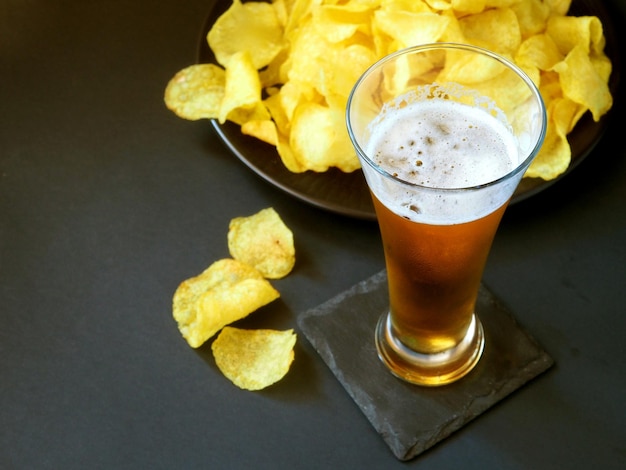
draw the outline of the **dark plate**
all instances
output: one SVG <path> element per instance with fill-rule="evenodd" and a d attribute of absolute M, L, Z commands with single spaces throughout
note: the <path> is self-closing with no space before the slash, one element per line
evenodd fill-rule
<path fill-rule="evenodd" d="M 220 125 L 215 119 L 210 121 L 222 140 L 237 157 L 253 171 L 271 184 L 299 199 L 326 210 L 352 217 L 372 220 L 376 218 L 368 189 L 361 171 L 346 173 L 333 169 L 323 173 L 308 172 L 300 173 L 292 173 L 285 168 L 275 148 L 241 133 L 239 126 L 229 122 Z M 538 178 L 523 178 L 512 199 L 513 204 L 536 194 L 563 178 L 587 156 L 602 137 L 608 123 L 609 113 L 596 123 L 591 117 L 590 113 L 586 113 L 568 137 L 572 151 L 572 159 L 568 170 L 557 178 L 550 181 L 545 181 Z M 609 14 L 603 4 L 595 0 L 573 0 L 569 14 L 577 16 L 590 15 L 599 17 L 602 22 L 607 43 L 605 51 L 613 62 L 613 73 L 608 84 L 615 98 L 619 79 L 618 53 L 614 29 Z M 206 35 L 215 21 L 230 5 L 230 1 L 218 0 L 209 13 L 201 33 L 198 55 L 198 62 L 203 63 L 216 63 L 215 58 L 206 41 Z"/>

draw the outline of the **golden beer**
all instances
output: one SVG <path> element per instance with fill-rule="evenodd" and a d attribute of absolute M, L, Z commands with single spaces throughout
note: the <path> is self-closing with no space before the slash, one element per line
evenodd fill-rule
<path fill-rule="evenodd" d="M 483 271 L 497 227 L 504 212 L 506 204 L 494 212 L 478 220 L 455 225 L 432 225 L 410 221 L 394 213 L 386 207 L 374 196 L 374 203 L 379 223 L 385 255 L 390 302 L 391 322 L 396 337 L 406 346 L 417 352 L 425 354 L 439 353 L 457 345 L 465 336 L 471 322 Z"/>

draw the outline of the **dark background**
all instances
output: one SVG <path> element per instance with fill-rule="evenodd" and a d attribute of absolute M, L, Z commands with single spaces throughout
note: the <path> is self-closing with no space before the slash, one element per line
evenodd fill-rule
<path fill-rule="evenodd" d="M 165 85 L 175 72 L 195 61 L 201 26 L 212 4 L 211 0 L 114 1 L 0 0 L 0 469 L 117 468 L 417 468 L 462 469 L 622 468 L 626 467 L 626 339 L 626 206 L 626 153 L 622 126 L 623 100 L 618 97 L 604 138 L 587 159 L 562 181 L 508 210 L 497 236 L 483 280 L 556 361 L 556 366 L 414 461 L 399 463 L 301 333 L 297 344 L 295 362 L 285 380 L 259 393 L 238 390 L 216 370 L 208 344 L 195 351 L 180 336 L 171 314 L 171 297 L 178 284 L 227 254 L 226 235 L 230 219 L 273 206 L 295 234 L 298 261 L 292 275 L 274 283 L 283 297 L 241 323 L 245 327 L 296 328 L 296 317 L 382 269 L 384 261 L 376 224 L 328 213 L 286 195 L 251 172 L 228 152 L 207 122 L 185 122 L 166 110 L 162 100 Z M 622 50 L 626 3 L 608 1 Z"/>

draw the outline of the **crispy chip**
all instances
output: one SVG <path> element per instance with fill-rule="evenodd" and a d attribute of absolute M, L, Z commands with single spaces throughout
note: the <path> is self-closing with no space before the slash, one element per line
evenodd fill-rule
<path fill-rule="evenodd" d="M 551 14 L 558 16 L 562 16 L 566 15 L 569 9 L 572 0 L 545 0 L 545 2 L 550 8 Z"/>
<path fill-rule="evenodd" d="M 559 126 L 552 120 L 549 120 L 547 130 L 543 145 L 539 152 L 526 172 L 526 176 L 541 178 L 547 180 L 555 178 L 564 172 L 567 168 L 571 160 L 571 150 L 564 134 L 559 130 Z"/>
<path fill-rule="evenodd" d="M 523 39 L 526 39 L 542 32 L 545 28 L 545 24 L 550 14 L 550 6 L 546 3 L 540 0 L 529 0 L 527 1 L 515 2 L 510 7 L 516 14 L 519 24 L 520 32 Z"/>
<path fill-rule="evenodd" d="M 244 135 L 249 135 L 269 144 L 276 146 L 278 142 L 278 138 L 276 124 L 270 119 L 263 120 L 250 120 L 242 124 L 241 130 Z"/>
<path fill-rule="evenodd" d="M 173 315 L 180 331 L 191 347 L 197 348 L 226 325 L 245 317 L 256 310 L 279 297 L 279 294 L 257 270 L 239 261 L 231 259 L 222 259 L 214 263 L 202 273 L 181 283 L 173 296 Z"/>
<path fill-rule="evenodd" d="M 506 8 L 490 9 L 483 12 L 465 17 L 459 20 L 463 33 L 469 42 L 476 45 L 484 47 L 505 56 L 511 56 L 516 52 L 521 43 L 521 32 L 519 23 L 516 15 L 513 10 Z"/>
<path fill-rule="evenodd" d="M 261 86 L 259 76 L 252 63 L 252 59 L 247 50 L 233 54 L 226 69 L 225 75 L 226 79 L 224 94 L 219 111 L 218 122 L 223 123 L 228 119 L 240 125 L 250 120 L 262 120 L 271 118 L 262 102 L 261 95 Z"/>
<path fill-rule="evenodd" d="M 212 344 L 212 349 L 216 363 L 221 372 L 234 384 L 241 389 L 255 391 L 263 389 L 281 380 L 287 373 L 294 359 L 294 348 L 297 337 L 292 329 L 283 331 L 273 330 L 247 330 L 230 327 L 225 327 Z"/>
<path fill-rule="evenodd" d="M 582 105 L 591 111 L 594 120 L 598 121 L 602 115 L 606 113 L 612 106 L 612 97 L 610 91 L 606 82 L 604 82 L 587 53 L 585 51 L 583 46 L 576 46 L 570 52 L 564 60 L 553 67 L 560 77 L 560 81 L 564 95 L 573 101 Z"/>
<path fill-rule="evenodd" d="M 196 120 L 206 118 L 214 118 L 218 116 L 225 89 L 225 71 L 214 64 L 196 64 L 179 71 L 169 82 L 166 88 L 164 99 L 167 107 L 183 119 Z"/>
<path fill-rule="evenodd" d="M 289 144 L 301 168 L 318 172 L 323 172 L 334 166 L 345 172 L 350 172 L 360 167 L 357 160 L 355 161 L 350 142 L 344 123 L 344 110 L 314 103 L 305 103 L 298 107 L 292 122 Z"/>
<path fill-rule="evenodd" d="M 603 35 L 603 29 L 600 20 L 596 17 L 587 16 L 583 17 L 561 16 L 554 16 L 549 18 L 546 27 L 546 33 L 554 40 L 562 54 L 566 55 L 576 47 L 582 46 L 586 54 L 591 52 L 595 54 L 601 53 L 605 45 L 605 39 Z"/>
<path fill-rule="evenodd" d="M 374 13 L 374 26 L 396 41 L 395 47 L 399 49 L 416 45 L 435 42 L 439 40 L 447 28 L 449 21 L 448 17 L 434 13 L 428 12 L 390 11 L 379 10 Z"/>
<path fill-rule="evenodd" d="M 271 4 L 263 2 L 249 2 L 243 3 L 239 0 L 234 0 L 230 8 L 222 15 L 217 20 L 207 35 L 207 41 L 215 55 L 217 62 L 226 68 L 234 54 L 242 52 L 248 52 L 253 61 L 255 69 L 259 69 L 269 64 L 279 53 L 283 46 L 283 29 L 275 10 Z"/>
<path fill-rule="evenodd" d="M 232 257 L 255 268 L 266 278 L 277 279 L 286 276 L 292 269 L 295 263 L 295 252 L 293 234 L 273 208 L 268 208 L 248 217 L 239 217 L 230 221 L 228 235 L 228 247 Z"/>
<path fill-rule="evenodd" d="M 543 71 L 548 71 L 552 69 L 556 63 L 560 62 L 563 58 L 556 45 L 549 35 L 539 34 L 529 38 L 522 43 L 515 56 L 515 61 L 519 66 L 531 65 Z"/>
<path fill-rule="evenodd" d="M 371 6 L 365 3 L 350 2 L 344 5 L 322 5 L 313 12 L 313 23 L 315 27 L 321 35 L 331 42 L 336 43 L 349 39 L 352 36 L 359 30 L 365 30 L 367 32 L 366 26 L 370 15 Z"/>

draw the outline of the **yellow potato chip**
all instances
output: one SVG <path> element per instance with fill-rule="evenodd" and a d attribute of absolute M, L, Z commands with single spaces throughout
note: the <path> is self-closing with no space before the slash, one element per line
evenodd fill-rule
<path fill-rule="evenodd" d="M 450 11 L 454 11 L 461 15 L 480 12 L 484 10 L 485 6 L 485 0 L 425 0 L 426 4 L 429 5 L 432 10 L 445 12 Z"/>
<path fill-rule="evenodd" d="M 288 170 L 294 173 L 300 173 L 306 171 L 307 169 L 298 159 L 291 147 L 289 143 L 288 138 L 283 136 L 279 135 L 277 149 L 277 151 L 282 162 Z"/>
<path fill-rule="evenodd" d="M 314 10 L 312 21 L 319 34 L 326 38 L 329 42 L 336 43 L 349 39 L 352 36 L 360 29 L 369 32 L 367 26 L 371 12 L 371 6 L 366 4 L 351 2 L 344 5 L 321 5 L 318 9 Z"/>
<path fill-rule="evenodd" d="M 181 70 L 169 81 L 165 91 L 164 100 L 167 107 L 180 117 L 189 120 L 195 120 L 207 118 L 214 118 L 218 116 L 222 99 L 224 95 L 225 83 L 225 71 L 214 64 L 196 64 Z"/>
<path fill-rule="evenodd" d="M 282 86 L 278 95 L 279 95 L 280 104 L 285 115 L 290 123 L 293 119 L 293 115 L 299 103 L 315 101 L 317 95 L 312 86 L 294 81 L 289 81 Z"/>
<path fill-rule="evenodd" d="M 288 7 L 293 3 L 292 0 L 274 0 L 270 3 L 275 10 L 278 20 L 283 28 L 286 24 L 289 18 Z"/>
<path fill-rule="evenodd" d="M 401 48 L 435 42 L 439 40 L 447 28 L 449 21 L 448 17 L 434 13 L 426 12 L 390 11 L 379 10 L 374 13 L 374 24 L 376 28 L 385 33 L 396 41 L 396 47 Z"/>
<path fill-rule="evenodd" d="M 199 275 L 182 282 L 177 289 L 173 298 L 173 316 L 181 333 L 191 347 L 197 348 L 225 326 L 248 315 L 263 306 L 278 298 L 279 294 L 257 270 L 239 261 L 231 259 L 223 259 L 215 262 Z"/>
<path fill-rule="evenodd" d="M 545 0 L 545 2 L 550 8 L 551 14 L 558 16 L 562 16 L 566 15 L 569 10 L 572 0 Z"/>
<path fill-rule="evenodd" d="M 612 107 L 612 97 L 608 85 L 601 77 L 583 46 L 575 46 L 569 53 L 564 61 L 558 63 L 553 68 L 559 75 L 564 97 L 565 96 L 573 101 L 582 105 L 591 111 L 594 120 L 597 121 Z"/>
<path fill-rule="evenodd" d="M 281 99 L 281 93 L 283 89 L 281 88 L 278 92 L 270 95 L 263 101 L 265 106 L 269 112 L 272 120 L 275 125 L 277 142 L 274 145 L 278 146 L 278 142 L 279 136 L 288 134 L 290 123 L 282 104 Z"/>
<path fill-rule="evenodd" d="M 324 78 L 323 85 L 320 87 L 329 105 L 332 100 L 337 104 L 341 105 L 344 109 L 349 95 L 354 85 L 363 72 L 377 59 L 372 49 L 358 44 L 347 46 L 329 48 L 324 65 Z"/>
<path fill-rule="evenodd" d="M 318 6 L 321 2 L 321 0 L 293 0 L 286 2 L 289 4 L 288 8 L 288 17 L 285 26 L 285 33 L 288 38 L 292 31 L 299 28 L 309 17 L 314 7 Z"/>
<path fill-rule="evenodd" d="M 348 146 L 350 142 L 344 122 L 345 116 L 344 110 L 340 110 L 316 103 L 303 103 L 297 108 L 293 118 L 289 140 L 289 144 L 297 160 L 304 169 L 319 172 L 327 171 L 331 167 L 336 167 L 345 172 L 350 172 L 360 167 L 356 153 Z"/>
<path fill-rule="evenodd" d="M 546 22 L 550 14 L 550 6 L 541 0 L 528 0 L 513 3 L 510 6 L 515 13 L 517 17 L 522 38 L 525 39 L 544 31 Z"/>
<path fill-rule="evenodd" d="M 531 65 L 536 67 L 541 70 L 546 71 L 551 70 L 554 65 L 562 60 L 563 56 L 559 51 L 556 45 L 549 35 L 542 34 L 538 34 L 529 38 L 522 43 L 515 56 L 515 61 L 519 66 L 527 65 Z"/>
<path fill-rule="evenodd" d="M 315 87 L 319 79 L 319 71 L 327 49 L 331 45 L 319 33 L 315 27 L 311 22 L 307 22 L 298 27 L 298 34 L 294 36 L 291 42 L 290 55 L 289 59 L 285 65 L 287 69 L 286 75 L 289 81 L 293 81 L 299 84 L 306 84 Z"/>
<path fill-rule="evenodd" d="M 251 119 L 261 120 L 270 118 L 269 113 L 262 102 L 261 93 L 261 85 L 258 73 L 254 67 L 249 53 L 245 51 L 233 54 L 225 71 L 225 84 L 224 95 L 220 105 L 218 121 L 222 123 L 228 119 L 240 125 Z"/>
<path fill-rule="evenodd" d="M 553 121 L 549 121 L 545 138 L 542 147 L 526 172 L 525 176 L 532 177 L 541 178 L 545 180 L 551 180 L 562 174 L 567 168 L 571 160 L 571 150 L 565 135 L 559 131 L 558 127 Z"/>
<path fill-rule="evenodd" d="M 553 16 L 547 21 L 546 32 L 553 40 L 562 54 L 566 55 L 576 47 L 582 46 L 586 54 L 592 53 L 597 54 L 602 53 L 605 45 L 605 40 L 602 25 L 600 21 L 597 17 L 589 16 L 582 17 L 564 16 Z"/>
<path fill-rule="evenodd" d="M 270 118 L 265 120 L 250 120 L 241 124 L 241 130 L 244 135 L 248 135 L 256 138 L 271 145 L 276 146 L 278 142 L 278 138 L 276 124 Z"/>
<path fill-rule="evenodd" d="M 295 251 L 293 234 L 273 208 L 267 208 L 247 217 L 238 217 L 230 220 L 228 235 L 228 247 L 232 257 L 255 268 L 266 278 L 277 279 L 286 276 L 292 269 L 295 264 Z"/>
<path fill-rule="evenodd" d="M 451 6 L 448 0 L 383 0 L 385 1 L 375 2 L 375 4 L 385 10 L 392 11 L 428 12 L 433 12 L 433 10 L 448 10 Z"/>
<path fill-rule="evenodd" d="M 253 62 L 255 69 L 259 69 L 267 65 L 276 57 L 283 47 L 283 29 L 275 10 L 270 3 L 260 2 L 249 2 L 243 3 L 239 0 L 233 0 L 232 4 L 227 11 L 218 18 L 207 35 L 208 44 L 214 53 L 218 63 L 226 68 L 234 55 L 241 52 L 248 52 Z"/>
<path fill-rule="evenodd" d="M 247 330 L 230 327 L 225 327 L 212 344 L 212 349 L 216 364 L 222 373 L 236 386 L 245 390 L 255 391 L 263 389 L 279 381 L 287 374 L 294 359 L 294 348 L 297 337 L 292 329 L 283 331 L 265 329 L 255 330 Z"/>
<path fill-rule="evenodd" d="M 285 64 L 289 58 L 289 49 L 283 49 L 267 67 L 259 70 L 259 78 L 263 87 L 268 88 L 282 85 L 287 82 L 287 78 L 285 70 Z"/>
<path fill-rule="evenodd" d="M 475 45 L 484 47 L 505 56 L 512 56 L 517 50 L 521 43 L 521 32 L 519 23 L 516 15 L 513 10 L 506 8 L 500 8 L 496 9 L 490 9 L 480 13 L 461 18 L 459 21 L 462 31 L 468 42 Z"/>

